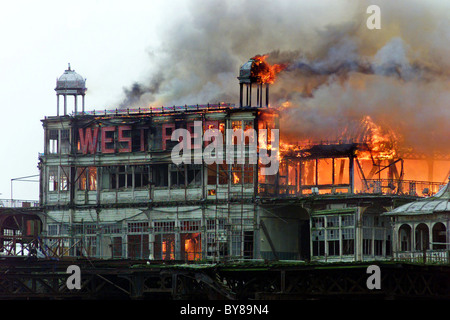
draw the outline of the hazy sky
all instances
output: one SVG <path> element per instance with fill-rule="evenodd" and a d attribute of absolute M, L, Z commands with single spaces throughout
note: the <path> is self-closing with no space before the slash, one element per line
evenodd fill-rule
<path fill-rule="evenodd" d="M 413 0 L 400 2 L 389 0 L 319 0 L 286 0 L 282 1 L 264 0 L 224 0 L 220 1 L 182 0 L 74 1 L 3 1 L 0 10 L 0 106 L 2 113 L 0 120 L 0 143 L 3 153 L 0 159 L 0 198 L 10 199 L 11 179 L 38 174 L 38 154 L 44 150 L 42 120 L 46 116 L 56 115 L 56 80 L 70 64 L 73 69 L 87 79 L 86 110 L 116 108 L 123 99 L 124 88 L 130 88 L 134 82 L 149 83 L 154 73 L 164 69 L 164 64 L 179 59 L 183 63 L 173 65 L 161 85 L 163 89 L 159 97 L 145 96 L 150 101 L 158 101 L 169 96 L 183 104 L 217 102 L 208 100 L 218 91 L 227 93 L 233 91 L 232 97 L 238 92 L 237 74 L 239 66 L 254 55 L 279 50 L 289 53 L 291 49 L 326 51 L 350 42 L 364 50 L 376 52 L 395 36 L 403 38 L 406 49 L 411 44 L 413 53 L 429 59 L 430 65 L 439 65 L 449 70 L 449 0 Z M 354 27 L 367 19 L 364 6 L 380 3 L 386 4 L 382 10 L 382 33 L 371 33 Z M 13 185 L 13 198 L 18 199 L 39 199 L 39 183 L 15 181 Z M 447 93 L 441 104 L 442 113 L 447 115 L 448 87 L 439 92 Z M 399 17 L 403 18 L 401 25 L 389 25 L 383 21 L 394 21 Z M 184 70 L 186 78 L 176 79 L 178 70 Z M 205 82 L 201 77 L 208 79 L 213 73 L 216 77 L 213 83 Z M 202 63 L 210 63 L 212 68 L 200 68 Z M 181 64 L 190 62 L 194 67 L 186 68 Z M 367 41 L 367 36 L 374 37 L 374 41 Z M 347 50 L 336 52 L 345 56 Z M 192 80 L 187 86 L 186 77 Z M 444 72 L 447 82 L 449 72 Z M 353 20 L 356 11 L 358 21 Z M 428 46 L 420 48 L 423 42 Z"/>
<path fill-rule="evenodd" d="M 120 98 L 123 88 L 149 72 L 149 52 L 159 44 L 158 31 L 168 20 L 176 18 L 183 9 L 183 2 L 165 1 L 50 1 L 2 1 L 0 13 L 0 39 L 1 43 L 0 58 L 0 106 L 2 113 L 0 120 L 0 143 L 3 153 L 0 162 L 0 198 L 10 199 L 11 179 L 38 174 L 38 153 L 43 151 L 43 132 L 41 120 L 46 116 L 56 115 L 56 95 L 54 90 L 57 78 L 64 72 L 69 62 L 74 70 L 87 79 L 86 110 L 112 108 Z M 38 199 L 38 183 L 13 181 L 13 198 L 18 199 Z"/>

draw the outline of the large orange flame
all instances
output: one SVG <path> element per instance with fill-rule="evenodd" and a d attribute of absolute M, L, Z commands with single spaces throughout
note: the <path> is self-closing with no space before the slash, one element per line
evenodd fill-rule
<path fill-rule="evenodd" d="M 278 73 L 286 68 L 286 64 L 275 64 L 271 65 L 265 61 L 269 55 L 257 55 L 253 57 L 254 63 L 252 67 L 252 76 L 257 78 L 259 82 L 265 84 L 267 83 L 272 84 L 275 80 Z"/>

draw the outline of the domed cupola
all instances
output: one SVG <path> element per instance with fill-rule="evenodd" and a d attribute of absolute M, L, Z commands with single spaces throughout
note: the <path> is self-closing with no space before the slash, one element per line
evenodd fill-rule
<path fill-rule="evenodd" d="M 59 117 L 59 96 L 63 95 L 64 101 L 64 115 L 67 115 L 67 96 L 74 96 L 74 113 L 76 116 L 78 112 L 77 107 L 77 97 L 80 96 L 82 97 L 82 113 L 84 113 L 85 105 L 85 93 L 87 90 L 86 85 L 86 80 L 80 75 L 70 68 L 70 63 L 67 70 L 58 78 L 56 82 L 56 86 L 55 90 L 57 94 L 57 114 Z"/>

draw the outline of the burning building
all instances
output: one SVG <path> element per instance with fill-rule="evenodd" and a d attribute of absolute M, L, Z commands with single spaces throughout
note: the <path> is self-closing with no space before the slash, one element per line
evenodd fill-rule
<path fill-rule="evenodd" d="M 283 136 L 282 118 L 287 105 L 271 106 L 269 102 L 269 86 L 286 66 L 282 64 L 269 65 L 266 61 L 267 56 L 255 56 L 241 67 L 238 78 L 240 89 L 239 106 L 225 103 L 164 107 L 128 108 L 99 111 L 84 111 L 85 80 L 69 67 L 57 81 L 58 113 L 42 120 L 45 134 L 45 147 L 40 159 L 40 201 L 44 216 L 44 234 L 47 251 L 60 256 L 87 256 L 99 258 L 123 258 L 169 260 L 285 259 L 332 261 L 355 261 L 392 258 L 395 238 L 390 218 L 382 214 L 424 195 L 435 195 L 442 183 L 433 182 L 433 162 L 426 162 L 429 181 L 415 179 L 414 175 L 408 176 L 409 158 L 416 158 L 399 150 L 391 136 L 383 134 L 369 116 L 362 119 L 360 135 L 337 141 L 294 141 Z M 224 142 L 240 140 L 243 146 L 242 153 L 232 153 L 232 161 L 210 163 L 200 156 L 210 142 L 201 138 L 209 128 L 216 131 Z M 172 138 L 177 129 L 183 129 L 190 133 L 189 145 L 194 151 L 192 162 L 175 164 L 170 156 L 180 140 Z M 267 174 L 268 164 L 250 161 L 255 141 L 257 156 L 265 153 L 277 160 L 278 170 L 273 174 Z M 74 113 L 67 113 L 68 95 L 74 96 Z M 64 96 L 64 114 L 59 114 L 59 95 Z M 280 130 L 280 142 L 274 140 L 273 132 Z M 77 99 L 82 96 L 82 111 L 78 110 Z M 257 136 L 244 135 L 253 129 Z"/>
<path fill-rule="evenodd" d="M 267 130 L 276 128 L 277 111 L 267 108 L 238 107 L 226 103 L 139 109 L 128 109 L 84 112 L 84 103 L 81 112 L 77 111 L 77 98 L 84 95 L 86 89 L 84 79 L 69 68 L 57 81 L 58 116 L 44 118 L 45 144 L 44 152 L 40 159 L 41 177 L 41 203 L 45 213 L 45 229 L 48 249 L 61 255 L 86 256 L 105 258 L 136 258 L 166 260 L 204 260 L 220 258 L 257 258 L 264 249 L 256 239 L 260 238 L 261 213 L 258 207 L 258 165 L 249 163 L 248 137 L 244 139 L 245 148 L 243 156 L 247 161 L 242 162 L 208 164 L 201 159 L 190 164 L 174 164 L 171 158 L 171 152 L 178 141 L 171 140 L 172 133 L 181 128 L 188 130 L 192 134 L 194 151 L 207 145 L 202 140 L 198 146 L 194 135 L 202 134 L 209 129 L 214 129 L 225 135 L 227 129 L 232 132 L 263 128 Z M 73 114 L 67 114 L 67 95 L 73 95 L 75 100 Z M 64 115 L 59 115 L 59 95 L 64 96 Z"/>

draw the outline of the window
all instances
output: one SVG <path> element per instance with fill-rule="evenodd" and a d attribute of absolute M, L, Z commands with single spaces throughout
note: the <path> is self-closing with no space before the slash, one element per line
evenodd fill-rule
<path fill-rule="evenodd" d="M 132 188 L 132 176 L 131 167 L 127 166 L 119 166 L 117 175 L 118 185 L 117 185 L 119 189 L 123 189 Z"/>
<path fill-rule="evenodd" d="M 336 213 L 336 214 L 317 217 L 312 217 L 311 225 L 312 256 L 334 256 L 353 255 L 355 252 L 355 221 L 354 214 L 346 214 Z"/>
<path fill-rule="evenodd" d="M 180 229 L 182 232 L 185 231 L 199 231 L 201 226 L 201 220 L 181 220 L 180 223 Z"/>
<path fill-rule="evenodd" d="M 446 228 L 444 224 L 440 222 L 438 222 L 433 226 L 432 231 L 432 235 L 433 249 L 435 250 L 439 250 L 446 249 L 447 238 L 446 234 Z"/>
<path fill-rule="evenodd" d="M 216 220 L 214 219 L 207 219 L 206 222 L 206 229 L 209 230 L 207 231 L 216 230 Z"/>
<path fill-rule="evenodd" d="M 147 166 L 135 166 L 134 169 L 134 183 L 135 183 L 134 187 L 136 188 L 140 188 L 147 187 L 149 184 L 149 167 Z"/>
<path fill-rule="evenodd" d="M 112 237 L 111 241 L 112 251 L 112 258 L 121 258 L 122 256 L 122 237 Z"/>
<path fill-rule="evenodd" d="M 373 229 L 369 228 L 363 228 L 363 254 L 366 255 L 372 255 L 372 233 Z"/>
<path fill-rule="evenodd" d="M 312 240 L 313 252 L 313 256 L 324 256 L 325 254 L 325 238 L 324 234 L 325 234 L 324 230 L 312 230 L 311 232 Z"/>
<path fill-rule="evenodd" d="M 50 236 L 54 236 L 59 235 L 58 230 L 58 225 L 56 224 L 49 224 L 48 227 L 47 234 Z"/>
<path fill-rule="evenodd" d="M 391 245 L 390 238 L 391 232 L 390 225 L 385 217 L 382 217 L 377 214 L 369 213 L 365 213 L 362 218 L 363 247 L 362 250 L 364 255 L 387 256 L 391 254 Z"/>
<path fill-rule="evenodd" d="M 231 236 L 231 243 L 232 241 L 231 250 L 231 254 L 238 257 L 241 256 L 242 252 L 241 246 L 242 244 L 242 232 L 239 230 L 235 231 L 232 231 Z"/>
<path fill-rule="evenodd" d="M 229 180 L 228 178 L 229 174 L 229 165 L 224 163 L 225 164 L 219 164 L 217 165 L 218 171 L 218 184 L 221 185 L 227 185 Z"/>
<path fill-rule="evenodd" d="M 190 261 L 197 260 L 201 259 L 202 248 L 201 233 L 197 232 L 198 233 L 184 233 L 180 235 L 181 247 L 180 246 L 181 252 L 181 259 Z"/>
<path fill-rule="evenodd" d="M 155 233 L 160 232 L 173 232 L 175 228 L 175 221 L 155 221 L 154 224 L 154 231 Z"/>
<path fill-rule="evenodd" d="M 216 185 L 217 183 L 217 164 L 211 164 L 207 166 L 207 181 L 208 185 Z"/>
<path fill-rule="evenodd" d="M 149 184 L 149 166 L 140 165 L 136 166 L 110 166 L 102 168 L 102 189 L 129 189 L 133 188 L 133 181 L 134 183 L 134 188 L 146 188 Z"/>
<path fill-rule="evenodd" d="M 93 191 L 97 190 L 97 168 L 95 167 L 81 167 L 77 168 L 78 190 L 86 190 Z"/>
<path fill-rule="evenodd" d="M 231 180 L 233 184 L 241 184 L 242 182 L 242 165 L 238 164 L 234 165 L 232 165 L 232 180 Z"/>
<path fill-rule="evenodd" d="M 86 190 L 86 168 L 84 167 L 80 167 L 82 168 L 77 168 L 78 189 L 79 190 Z"/>
<path fill-rule="evenodd" d="M 244 183 L 247 184 L 253 184 L 254 170 L 254 165 L 252 164 L 245 164 L 244 167 Z"/>
<path fill-rule="evenodd" d="M 324 226 L 324 218 L 322 217 L 313 217 L 312 220 L 312 228 L 323 228 Z"/>
<path fill-rule="evenodd" d="M 118 234 L 122 233 L 122 228 L 121 223 L 114 223 L 116 224 L 112 224 L 102 225 L 101 228 L 103 234 Z"/>
<path fill-rule="evenodd" d="M 168 164 L 160 164 L 158 165 L 153 165 L 152 168 L 152 176 L 153 182 L 155 185 L 155 187 L 168 187 Z"/>
<path fill-rule="evenodd" d="M 354 236 L 355 238 L 354 232 L 354 228 L 344 228 L 341 230 L 342 238 L 342 250 L 343 250 L 342 254 L 345 255 L 350 255 L 354 254 Z"/>
<path fill-rule="evenodd" d="M 187 174 L 187 182 L 189 187 L 200 187 L 202 184 L 202 166 L 197 164 L 189 164 L 186 166 Z"/>
<path fill-rule="evenodd" d="M 88 167 L 88 172 L 87 170 L 88 176 L 88 187 L 89 191 L 92 191 L 97 190 L 97 168 L 95 167 Z"/>
<path fill-rule="evenodd" d="M 59 133 L 57 129 L 51 129 L 49 130 L 48 131 L 48 151 L 50 154 L 54 154 L 58 153 L 58 137 Z"/>
<path fill-rule="evenodd" d="M 60 180 L 59 186 L 59 190 L 62 191 L 68 191 L 68 183 L 70 172 L 70 168 L 68 167 L 60 167 L 60 175 L 59 182 Z"/>
<path fill-rule="evenodd" d="M 429 249 L 429 230 L 427 225 L 423 223 L 421 223 L 416 227 L 415 234 L 415 238 L 416 244 L 415 249 L 419 251 L 426 250 L 424 249 Z"/>
<path fill-rule="evenodd" d="M 339 229 L 327 229 L 327 235 L 328 251 L 328 255 L 331 256 L 336 256 L 340 255 L 339 233 Z"/>
<path fill-rule="evenodd" d="M 58 190 L 58 167 L 56 166 L 49 166 L 48 169 L 48 191 L 52 192 Z"/>
<path fill-rule="evenodd" d="M 171 164 L 170 167 L 170 187 L 173 188 L 184 188 L 185 186 L 185 182 L 186 177 L 185 172 L 185 166 L 183 165 L 176 166 L 178 165 Z"/>
<path fill-rule="evenodd" d="M 405 224 L 400 227 L 399 232 L 400 250 L 403 251 L 409 251 L 411 247 L 411 227 L 408 225 Z"/>
<path fill-rule="evenodd" d="M 61 141 L 60 151 L 62 154 L 66 154 L 70 153 L 70 133 L 69 129 L 63 129 L 60 131 Z"/>
<path fill-rule="evenodd" d="M 148 222 L 131 222 L 133 223 L 128 223 L 128 233 L 143 233 L 148 232 Z"/>

